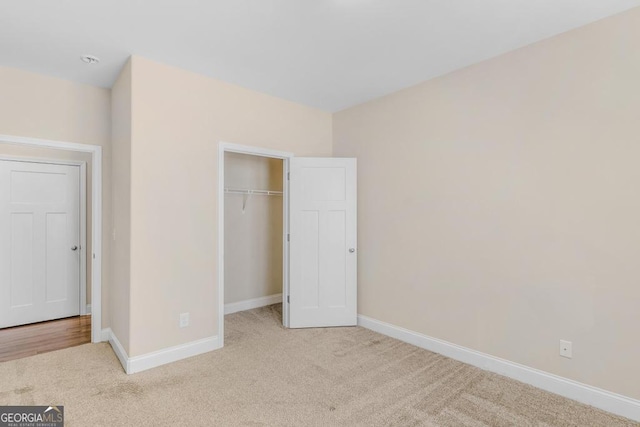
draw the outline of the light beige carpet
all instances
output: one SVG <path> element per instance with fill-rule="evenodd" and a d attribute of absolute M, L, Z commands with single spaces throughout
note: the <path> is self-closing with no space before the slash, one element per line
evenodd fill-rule
<path fill-rule="evenodd" d="M 130 376 L 125 375 L 108 344 L 89 344 L 0 364 L 0 405 L 64 404 L 67 426 L 221 426 L 227 425 L 348 426 L 617 426 L 638 425 L 624 419 L 386 337 L 360 327 L 301 330 L 286 330 L 281 325 L 281 307 L 277 305 L 226 316 L 226 341 L 224 349 Z"/>

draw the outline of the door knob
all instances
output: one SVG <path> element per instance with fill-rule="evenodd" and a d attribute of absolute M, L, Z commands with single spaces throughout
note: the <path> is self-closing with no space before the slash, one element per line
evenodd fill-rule
<path fill-rule="evenodd" d="M 78 246 L 75 246 L 71 247 L 72 252 L 73 251 L 76 251 L 78 248 Z"/>
<path fill-rule="evenodd" d="M 355 252 L 355 248 L 350 248 L 349 251 L 350 253 L 354 253 Z"/>

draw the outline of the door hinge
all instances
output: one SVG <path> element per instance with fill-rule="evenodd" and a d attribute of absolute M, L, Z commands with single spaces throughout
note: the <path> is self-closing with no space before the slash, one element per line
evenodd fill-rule
<path fill-rule="evenodd" d="M 287 180 L 290 180 L 290 172 L 287 172 Z"/>
<path fill-rule="evenodd" d="M 290 235 L 288 232 L 287 237 L 287 242 L 291 241 L 290 240 Z"/>
<path fill-rule="evenodd" d="M 290 297 L 291 296 L 287 295 L 287 303 L 290 303 Z"/>

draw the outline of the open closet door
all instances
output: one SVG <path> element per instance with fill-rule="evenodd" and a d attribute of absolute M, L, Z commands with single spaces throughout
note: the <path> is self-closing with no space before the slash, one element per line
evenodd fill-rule
<path fill-rule="evenodd" d="M 357 260 L 356 245 L 357 241 L 356 218 L 357 196 L 356 159 L 346 158 L 303 158 L 293 157 L 290 163 L 290 247 L 289 324 L 291 328 L 339 326 L 357 325 Z"/>

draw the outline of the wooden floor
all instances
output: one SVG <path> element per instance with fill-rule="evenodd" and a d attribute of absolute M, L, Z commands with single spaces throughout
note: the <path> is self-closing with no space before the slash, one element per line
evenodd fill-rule
<path fill-rule="evenodd" d="M 91 315 L 79 316 L 63 319 L 9 328 L 0 329 L 0 362 L 16 359 L 88 343 L 91 341 Z"/>

